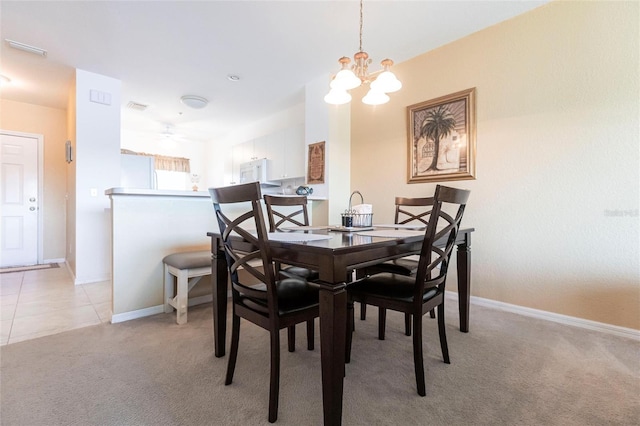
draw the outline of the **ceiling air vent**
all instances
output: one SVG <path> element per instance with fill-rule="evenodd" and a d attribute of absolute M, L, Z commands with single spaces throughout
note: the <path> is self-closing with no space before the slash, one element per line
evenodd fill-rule
<path fill-rule="evenodd" d="M 140 111 L 145 111 L 148 107 L 149 106 L 131 101 L 127 104 L 127 108 Z"/>

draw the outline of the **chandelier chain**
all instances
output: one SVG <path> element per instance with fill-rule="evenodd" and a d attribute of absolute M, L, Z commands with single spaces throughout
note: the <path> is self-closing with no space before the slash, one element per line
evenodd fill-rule
<path fill-rule="evenodd" d="M 363 51 L 362 43 L 363 25 L 363 0 L 360 0 L 360 19 L 359 38 L 359 52 Z"/>

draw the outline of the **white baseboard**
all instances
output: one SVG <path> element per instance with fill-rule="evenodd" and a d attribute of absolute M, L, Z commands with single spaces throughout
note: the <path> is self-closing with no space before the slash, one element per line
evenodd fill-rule
<path fill-rule="evenodd" d="M 112 314 L 111 323 L 117 323 L 140 318 L 148 316 L 155 315 L 160 313 L 164 313 L 164 305 L 159 305 L 151 307 L 142 309 L 118 314 Z"/>
<path fill-rule="evenodd" d="M 60 263 L 64 263 L 75 285 L 79 285 L 107 281 L 111 281 L 111 274 L 107 273 L 102 275 L 90 277 L 88 278 L 78 279 L 73 272 L 71 267 L 66 259 L 62 259 Z"/>
<path fill-rule="evenodd" d="M 76 285 L 80 285 L 94 283 L 100 282 L 111 281 L 111 277 L 110 274 L 105 274 L 103 275 L 95 276 L 87 278 L 79 279 L 75 278 L 74 283 Z"/>
<path fill-rule="evenodd" d="M 162 305 L 155 306 L 138 310 L 112 315 L 111 323 L 117 323 L 140 318 L 157 314 L 164 313 L 164 306 Z M 212 295 L 208 294 L 210 295 L 206 295 L 190 298 L 188 301 L 188 307 L 207 303 L 211 303 L 213 299 Z"/>
<path fill-rule="evenodd" d="M 471 296 L 470 301 L 472 304 L 496 309 L 521 315 L 541 319 L 558 323 L 606 333 L 640 341 L 640 330 L 632 329 L 608 324 L 584 319 L 540 310 L 520 306 L 479 297 Z M 154 307 L 113 315 L 111 322 L 116 323 L 158 314 L 165 312 L 162 304 Z M 211 294 L 190 298 L 188 302 L 188 306 L 193 306 L 212 302 L 213 298 Z M 458 293 L 446 291 L 446 297 L 457 303 L 458 297 Z"/>
<path fill-rule="evenodd" d="M 589 320 L 550 312 L 511 304 L 474 296 L 471 296 L 470 301 L 472 304 L 496 309 L 521 315 L 545 320 L 586 329 L 602 332 L 635 340 L 640 342 L 640 330 L 633 329 Z M 449 297 L 457 302 L 458 298 L 457 293 L 451 292 L 446 292 Z M 471 318 L 474 313 L 470 313 Z M 471 328 L 473 322 L 471 319 Z"/>
<path fill-rule="evenodd" d="M 72 270 L 72 269 L 69 264 L 68 260 L 65 259 L 64 264 L 68 272 L 72 278 L 72 279 L 75 284 L 75 279 L 76 279 L 75 275 Z"/>

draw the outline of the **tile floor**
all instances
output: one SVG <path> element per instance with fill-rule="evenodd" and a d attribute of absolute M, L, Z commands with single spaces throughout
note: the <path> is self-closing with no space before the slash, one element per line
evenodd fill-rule
<path fill-rule="evenodd" d="M 0 346 L 96 324 L 111 321 L 111 281 L 79 285 L 74 285 L 70 274 L 64 264 L 57 268 L 0 274 Z"/>

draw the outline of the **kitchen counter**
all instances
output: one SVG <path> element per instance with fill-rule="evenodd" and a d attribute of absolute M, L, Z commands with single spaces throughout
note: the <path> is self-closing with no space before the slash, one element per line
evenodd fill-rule
<path fill-rule="evenodd" d="M 185 197 L 203 197 L 207 198 L 211 196 L 207 190 L 197 191 L 164 190 L 142 189 L 117 187 L 119 188 L 111 188 L 105 191 L 105 195 L 127 195 L 150 196 L 162 196 Z M 308 201 L 322 201 L 326 200 L 326 197 L 319 197 L 311 195 L 307 196 Z M 292 195 L 274 194 L 270 194 L 268 195 L 281 196 L 290 196 Z"/>
<path fill-rule="evenodd" d="M 118 187 L 107 189 L 104 194 L 109 196 L 114 195 L 125 195 L 148 196 L 161 196 L 184 197 L 203 197 L 207 198 L 210 196 L 208 191 L 190 191 L 168 190 L 143 189 Z"/>
<path fill-rule="evenodd" d="M 119 322 L 164 312 L 163 259 L 166 255 L 176 252 L 202 250 L 210 250 L 210 240 L 207 236 L 207 232 L 216 232 L 218 227 L 209 193 L 205 191 L 176 191 L 122 188 L 112 188 L 105 191 L 110 199 L 111 204 L 112 302 L 112 323 Z M 211 301 L 209 279 L 204 279 L 190 293 L 190 305 Z"/>
<path fill-rule="evenodd" d="M 168 254 L 184 251 L 210 250 L 210 239 L 207 232 L 220 232 L 211 199 L 208 191 L 188 191 L 121 188 L 109 188 L 104 192 L 110 199 L 111 204 L 112 306 L 112 323 L 119 322 L 164 312 L 163 259 Z M 211 298 L 211 290 L 208 279 L 203 279 L 189 294 L 189 305 L 209 302 Z M 226 209 L 231 216 L 243 213 L 246 206 L 230 206 Z M 310 205 L 322 200 L 314 200 L 309 197 Z M 310 210 L 310 220 L 314 216 Z"/>

